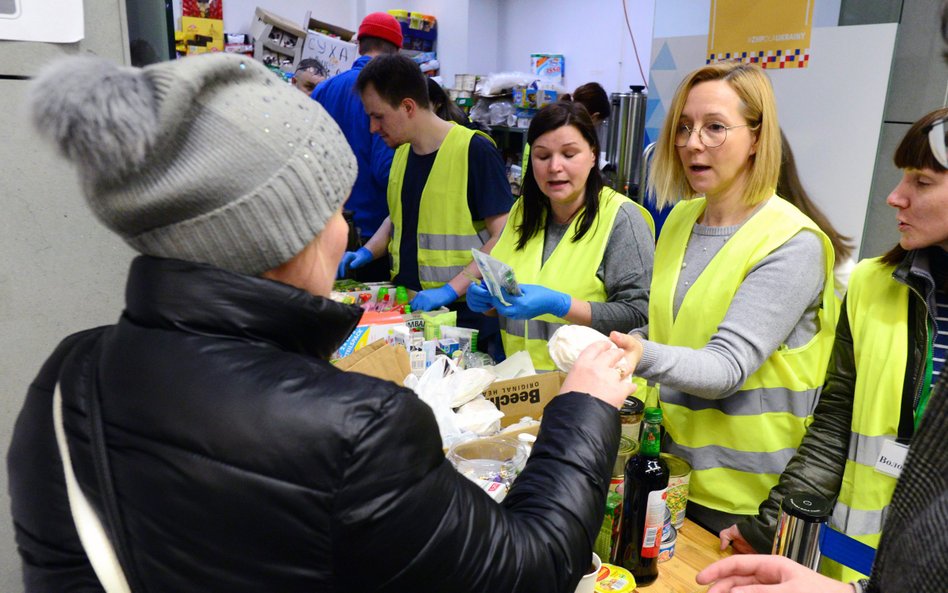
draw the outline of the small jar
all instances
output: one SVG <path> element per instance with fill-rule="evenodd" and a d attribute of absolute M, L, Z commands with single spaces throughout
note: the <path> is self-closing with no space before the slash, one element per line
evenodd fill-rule
<path fill-rule="evenodd" d="M 619 411 L 619 416 L 621 425 L 622 435 L 638 442 L 640 429 L 644 411 L 644 403 L 640 400 L 632 396 L 626 398 L 622 407 Z"/>

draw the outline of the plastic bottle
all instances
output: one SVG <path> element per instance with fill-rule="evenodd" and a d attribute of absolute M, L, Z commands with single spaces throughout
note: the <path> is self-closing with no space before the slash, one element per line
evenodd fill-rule
<path fill-rule="evenodd" d="M 669 476 L 669 471 L 665 461 L 660 458 L 660 428 L 662 416 L 660 408 L 646 408 L 639 451 L 628 460 L 625 469 L 625 479 L 621 527 L 618 544 L 618 562 L 633 574 L 638 585 L 647 585 L 658 578 L 658 561 L 664 517 L 666 507 L 665 500 Z"/>

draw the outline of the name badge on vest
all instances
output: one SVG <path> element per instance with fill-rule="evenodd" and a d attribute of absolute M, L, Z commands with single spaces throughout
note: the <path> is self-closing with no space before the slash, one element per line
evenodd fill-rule
<path fill-rule="evenodd" d="M 902 471 L 903 467 L 909 447 L 908 445 L 901 444 L 893 440 L 887 440 L 884 445 L 875 466 L 875 470 L 879 472 L 895 478 L 899 477 Z"/>

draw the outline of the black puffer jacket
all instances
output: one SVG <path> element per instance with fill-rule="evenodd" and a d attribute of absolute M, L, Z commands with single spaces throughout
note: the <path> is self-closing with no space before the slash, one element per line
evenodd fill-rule
<path fill-rule="evenodd" d="M 125 542 L 130 565 L 125 567 L 136 593 L 200 592 L 429 591 L 456 592 L 571 591 L 589 564 L 592 543 L 602 521 L 605 496 L 620 432 L 616 410 L 585 394 L 564 394 L 549 405 L 530 461 L 501 506 L 456 472 L 445 459 L 432 412 L 410 391 L 391 383 L 338 370 L 323 360 L 356 324 L 361 310 L 315 297 L 285 285 L 179 261 L 140 257 L 132 265 L 127 291 L 127 308 L 118 324 L 77 334 L 65 340 L 43 367 L 18 418 L 8 459 L 12 510 L 27 592 L 101 591 L 78 540 L 67 506 L 62 469 L 52 427 L 51 396 L 56 381 L 61 382 L 67 436 L 78 481 L 97 509 L 103 508 L 89 445 L 88 408 L 96 388 L 102 406 L 108 455 L 123 527 L 111 539 Z"/>
<path fill-rule="evenodd" d="M 834 345 L 823 389 L 810 426 L 801 444 L 768 497 L 759 507 L 758 515 L 744 519 L 738 525 L 741 535 L 760 553 L 770 553 L 781 501 L 790 492 L 801 491 L 819 494 L 833 502 L 839 494 L 850 442 L 856 373 L 852 334 L 844 301 L 839 317 Z M 913 398 L 923 373 L 927 351 L 927 322 L 933 320 L 935 281 L 929 268 L 930 252 L 924 251 L 910 251 L 893 273 L 893 279 L 910 287 L 908 342 L 908 354 L 903 392 Z"/>

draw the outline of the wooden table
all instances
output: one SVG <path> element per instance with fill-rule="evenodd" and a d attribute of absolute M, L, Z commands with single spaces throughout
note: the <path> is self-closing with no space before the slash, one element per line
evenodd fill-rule
<path fill-rule="evenodd" d="M 708 587 L 700 586 L 694 581 L 697 573 L 715 561 L 732 555 L 732 548 L 720 552 L 720 538 L 687 519 L 678 532 L 674 556 L 671 560 L 659 564 L 659 578 L 650 585 L 637 587 L 636 591 L 643 593 L 693 593 L 706 591 Z"/>

